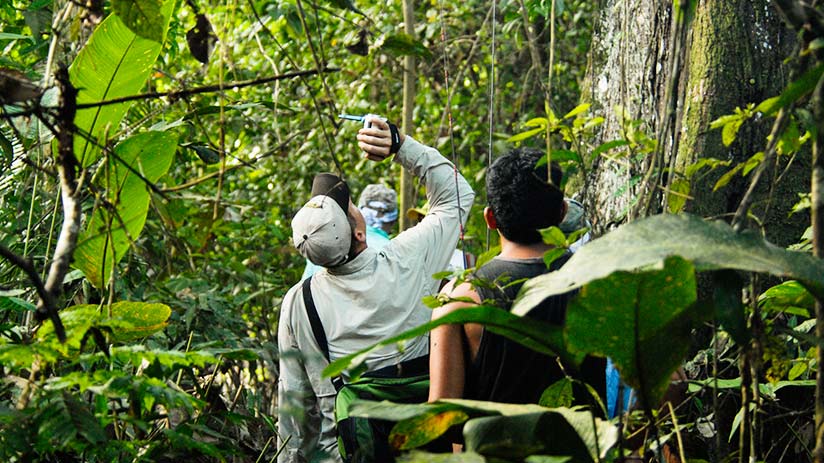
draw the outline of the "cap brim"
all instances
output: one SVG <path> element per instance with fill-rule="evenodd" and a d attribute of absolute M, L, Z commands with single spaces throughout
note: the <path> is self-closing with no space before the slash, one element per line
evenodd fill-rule
<path fill-rule="evenodd" d="M 336 175 L 329 173 L 320 173 L 314 177 L 311 195 L 313 197 L 320 195 L 329 196 L 339 205 L 344 212 L 348 210 L 350 199 L 350 192 L 347 183 Z"/>

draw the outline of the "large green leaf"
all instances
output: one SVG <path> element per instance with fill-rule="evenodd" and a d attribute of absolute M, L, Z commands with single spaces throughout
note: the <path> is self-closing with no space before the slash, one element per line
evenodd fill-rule
<path fill-rule="evenodd" d="M 782 249 L 767 242 L 757 234 L 749 232 L 737 233 L 727 224 L 719 221 L 710 222 L 689 214 L 655 216 L 633 222 L 589 243 L 574 254 L 560 270 L 531 279 L 524 284 L 519 298 L 513 306 L 513 313 L 524 315 L 548 296 L 567 292 L 615 272 L 660 267 L 668 256 L 678 255 L 692 262 L 699 271 L 723 269 L 733 269 L 770 274 L 775 276 L 797 279 L 810 290 L 824 297 L 824 262 L 808 254 Z"/>
<path fill-rule="evenodd" d="M 772 313 L 783 312 L 800 315 L 809 318 L 814 309 L 814 299 L 811 293 L 796 281 L 791 280 L 770 288 L 761 295 L 758 300 L 762 310 Z"/>
<path fill-rule="evenodd" d="M 617 271 L 608 277 L 588 283 L 568 306 L 566 324 L 568 347 L 572 350 L 610 357 L 618 368 L 624 381 L 640 392 L 640 397 L 654 406 L 666 390 L 670 376 L 678 367 L 686 354 L 690 344 L 691 322 L 695 315 L 696 286 L 693 265 L 677 256 L 667 259 L 663 270 L 634 273 Z"/>
<path fill-rule="evenodd" d="M 155 182 L 169 170 L 176 148 L 177 138 L 173 133 L 157 132 L 146 132 L 129 138 L 117 146 L 109 160 L 108 174 L 99 181 L 100 185 L 107 193 L 106 199 L 115 207 L 115 214 L 108 208 L 102 207 L 95 210 L 86 228 L 80 235 L 74 257 L 74 267 L 82 271 L 92 284 L 100 289 L 106 286 L 113 267 L 124 256 L 132 241 L 137 239 L 144 226 L 149 207 L 150 196 L 146 182 Z"/>
<path fill-rule="evenodd" d="M 495 307 L 479 306 L 479 307 L 457 310 L 442 317 L 350 355 L 341 358 L 333 362 L 324 369 L 324 376 L 333 376 L 341 374 L 344 370 L 362 365 L 370 353 L 382 347 L 398 343 L 424 334 L 441 325 L 455 323 L 482 323 L 489 331 L 502 335 L 536 351 L 550 355 L 558 355 L 565 361 L 577 364 L 580 359 L 569 357 L 564 347 L 562 329 L 558 326 L 536 320 L 515 316 L 504 310 Z"/>
<path fill-rule="evenodd" d="M 398 422 L 393 428 L 389 436 L 389 441 L 393 448 L 401 450 L 406 450 L 419 447 L 428 443 L 434 440 L 443 434 L 452 426 L 465 422 L 469 417 L 465 412 L 458 410 L 447 410 L 439 412 L 432 412 L 406 420 Z"/>
<path fill-rule="evenodd" d="M 417 432 L 408 424 L 424 422 L 427 418 L 439 415 L 459 422 L 466 416 L 474 417 L 465 423 L 464 434 L 468 451 L 487 456 L 521 458 L 533 454 L 570 455 L 575 457 L 574 461 L 592 461 L 604 456 L 617 440 L 617 429 L 608 422 L 595 418 L 589 411 L 565 408 L 548 408 L 532 404 L 511 404 L 455 399 L 446 399 L 434 403 L 416 404 L 398 404 L 390 402 L 357 401 L 352 404 L 349 415 L 394 421 L 407 422 L 402 426 L 398 425 L 393 431 L 397 440 L 402 432 L 410 433 L 409 439 L 418 439 Z"/>
<path fill-rule="evenodd" d="M 164 328 L 171 313 L 171 309 L 166 304 L 125 301 L 121 301 L 101 309 L 98 305 L 88 304 L 75 305 L 61 311 L 60 316 L 66 329 L 67 341 L 62 351 L 66 353 L 71 349 L 78 349 L 83 339 L 91 328 L 103 329 L 110 334 L 110 341 L 123 342 L 148 336 Z M 56 339 L 52 324 L 44 324 L 37 334 L 37 338 L 42 341 L 54 343 Z"/>
<path fill-rule="evenodd" d="M 464 428 L 464 437 L 467 450 L 487 456 L 518 460 L 534 454 L 565 456 L 571 456 L 574 462 L 588 462 L 599 461 L 617 441 L 618 431 L 607 422 L 594 418 L 589 412 L 558 408 L 536 413 L 513 416 L 492 416 L 473 419 L 467 422 Z"/>
<path fill-rule="evenodd" d="M 144 87 L 162 46 L 160 42 L 140 37 L 130 30 L 117 15 L 110 15 L 97 28 L 72 64 L 69 71 L 72 84 L 78 89 L 77 104 L 93 103 L 136 94 Z M 132 103 L 121 103 L 77 110 L 75 121 L 79 133 L 75 134 L 74 145 L 75 154 L 85 168 L 93 163 L 100 157 L 100 145 L 105 144 L 106 140 L 118 131 L 120 122 Z M 162 29 L 165 33 L 175 2 L 167 0 L 162 7 Z"/>

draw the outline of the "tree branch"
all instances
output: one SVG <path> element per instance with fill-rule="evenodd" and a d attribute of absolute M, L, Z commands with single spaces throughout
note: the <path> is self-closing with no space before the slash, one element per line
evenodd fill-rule
<path fill-rule="evenodd" d="M 92 108 L 138 100 L 153 99 L 167 97 L 174 100 L 188 97 L 192 95 L 220 91 L 237 88 L 243 88 L 298 77 L 304 77 L 329 72 L 336 72 L 340 69 L 327 67 L 319 70 L 309 70 L 293 72 L 257 79 L 204 86 L 191 89 L 166 92 L 152 92 L 136 95 L 132 95 L 98 102 L 77 104 L 76 110 Z"/>
<path fill-rule="evenodd" d="M 61 194 L 64 212 L 64 220 L 44 288 L 52 298 L 56 298 L 62 291 L 62 283 L 70 265 L 77 242 L 79 232 L 81 215 L 81 205 L 79 199 L 79 183 L 76 176 L 79 165 L 73 150 L 73 129 L 77 106 L 76 105 L 77 90 L 71 84 L 67 68 L 62 67 L 56 74 L 62 101 L 60 115 L 57 122 L 57 135 L 58 147 L 57 164 L 61 187 Z M 65 334 L 57 312 L 57 308 L 48 304 L 42 297 L 37 306 L 36 318 L 40 320 L 51 319 L 60 342 L 65 342 Z"/>

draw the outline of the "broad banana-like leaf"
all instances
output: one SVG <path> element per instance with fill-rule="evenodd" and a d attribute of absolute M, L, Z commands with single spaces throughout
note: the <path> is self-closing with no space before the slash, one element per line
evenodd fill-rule
<path fill-rule="evenodd" d="M 811 291 L 824 298 L 824 261 L 805 253 L 780 248 L 764 240 L 760 235 L 750 232 L 737 233 L 726 223 L 719 221 L 710 222 L 689 214 L 653 216 L 630 223 L 591 242 L 577 251 L 560 270 L 534 278 L 526 282 L 512 310 L 515 314 L 524 315 L 548 296 L 564 293 L 617 271 L 631 271 L 641 269 L 660 268 L 667 257 L 677 255 L 692 262 L 698 271 L 729 269 L 740 270 L 796 279 Z"/>
<path fill-rule="evenodd" d="M 148 212 L 150 200 L 149 188 L 146 182 L 155 182 L 169 170 L 176 148 L 177 138 L 175 134 L 163 132 L 146 132 L 134 136 L 120 143 L 114 150 L 114 156 L 109 157 L 107 173 L 103 174 L 100 185 L 106 192 L 106 200 L 114 206 L 114 212 L 110 208 L 102 207 L 95 210 L 86 228 L 80 235 L 74 257 L 73 266 L 81 271 L 96 288 L 106 287 L 113 268 L 125 254 L 132 241 L 136 240 L 143 228 Z"/>
<path fill-rule="evenodd" d="M 98 26 L 69 69 L 71 83 L 78 90 L 77 104 L 94 103 L 137 94 L 144 87 L 162 47 L 161 42 L 137 36 L 117 15 L 110 15 Z M 125 102 L 77 110 L 75 121 L 77 129 L 74 139 L 74 153 L 84 168 L 99 160 L 100 146 L 106 144 L 106 138 L 118 132 L 120 122 L 132 103 Z M 162 39 L 165 34 L 175 1 L 166 0 L 162 8 Z"/>

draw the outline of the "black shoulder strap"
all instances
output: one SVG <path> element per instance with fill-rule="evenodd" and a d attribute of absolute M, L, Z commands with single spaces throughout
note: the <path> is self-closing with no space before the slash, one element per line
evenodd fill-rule
<path fill-rule="evenodd" d="M 304 303 L 311 326 L 314 337 L 327 361 L 331 361 L 328 347 L 328 342 L 312 296 L 311 287 L 311 283 L 312 277 L 310 276 L 303 281 L 302 288 Z M 339 391 L 343 385 L 342 377 L 340 375 L 330 378 L 336 390 Z"/>

